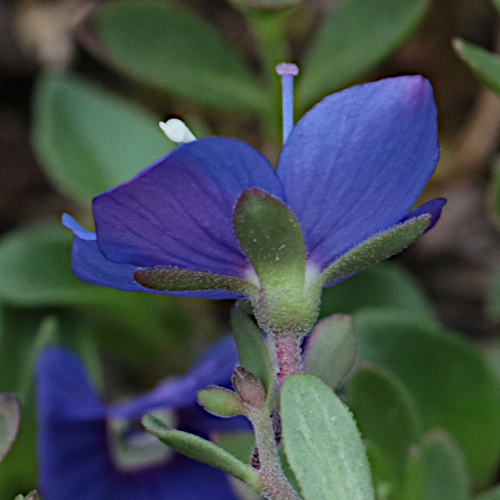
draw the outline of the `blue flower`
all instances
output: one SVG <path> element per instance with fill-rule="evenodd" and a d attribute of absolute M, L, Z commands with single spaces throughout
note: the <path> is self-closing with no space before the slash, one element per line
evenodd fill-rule
<path fill-rule="evenodd" d="M 67 214 L 63 223 L 76 234 L 72 251 L 72 264 L 75 275 L 83 281 L 122 290 L 217 299 L 251 296 L 260 286 L 260 275 L 234 230 L 235 207 L 248 194 L 262 193 L 287 207 L 301 228 L 307 261 L 305 282 L 317 281 L 319 288 L 332 285 L 361 268 L 343 267 L 331 276 L 325 271 L 358 246 L 403 223 L 424 217 L 428 221 L 427 230 L 436 223 L 445 200 L 436 199 L 410 212 L 433 173 L 439 158 L 436 108 L 430 83 L 422 76 L 403 76 L 355 86 L 327 97 L 309 111 L 292 129 L 283 147 L 276 171 L 261 153 L 246 143 L 226 137 L 209 137 L 182 145 L 128 182 L 95 198 L 93 204 L 96 233 L 84 230 Z M 151 270 L 153 279 L 143 272 Z M 179 286 L 183 279 L 190 282 Z"/>
<path fill-rule="evenodd" d="M 222 472 L 175 453 L 141 428 L 138 423 L 143 414 L 156 412 L 176 427 L 206 437 L 213 431 L 247 428 L 241 416 L 227 421 L 208 414 L 196 404 L 196 391 L 208 384 L 228 384 L 237 362 L 236 350 L 232 339 L 226 339 L 217 344 L 187 375 L 167 379 L 153 390 L 128 402 L 110 406 L 105 405 L 93 389 L 81 363 L 73 354 L 62 348 L 52 347 L 42 353 L 37 368 L 39 482 L 42 495 L 48 500 L 196 500 L 237 500 L 226 475 Z"/>

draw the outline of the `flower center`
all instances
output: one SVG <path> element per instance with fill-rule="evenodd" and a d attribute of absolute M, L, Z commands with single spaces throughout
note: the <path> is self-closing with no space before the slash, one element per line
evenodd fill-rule
<path fill-rule="evenodd" d="M 281 63 L 276 66 L 276 73 L 281 76 L 282 90 L 282 103 L 283 125 L 283 144 L 285 143 L 294 125 L 294 77 L 298 75 L 299 71 L 298 67 L 292 63 Z"/>
<path fill-rule="evenodd" d="M 126 473 L 162 465 L 166 464 L 172 459 L 175 452 L 155 437 L 143 429 L 140 420 L 130 420 L 122 418 L 110 418 L 107 423 L 107 434 L 111 457 L 116 468 L 120 471 Z M 176 423 L 176 417 L 174 411 L 160 410 L 151 413 L 164 422 L 170 428 L 175 428 Z"/>

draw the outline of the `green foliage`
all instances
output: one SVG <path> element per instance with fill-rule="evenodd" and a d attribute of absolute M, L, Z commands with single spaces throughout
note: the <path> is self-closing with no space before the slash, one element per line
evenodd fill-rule
<path fill-rule="evenodd" d="M 302 76 L 298 89 L 298 98 L 301 109 L 305 108 L 328 93 L 346 86 L 354 80 L 373 68 L 398 47 L 416 28 L 425 14 L 430 2 L 426 0 L 346 0 L 333 10 L 320 28 L 309 50 L 308 56 L 302 67 Z"/>
<path fill-rule="evenodd" d="M 386 464 L 391 470 L 390 477 L 396 478 L 396 482 L 392 486 L 395 490 L 395 495 L 390 498 L 399 498 L 402 486 L 400 482 L 404 476 L 409 452 L 411 447 L 420 441 L 423 431 L 423 425 L 415 402 L 405 387 L 398 378 L 388 371 L 368 363 L 361 365 L 356 374 L 350 382 L 347 389 L 347 403 L 352 411 L 364 438 L 375 444 L 379 453 L 383 454 Z"/>
<path fill-rule="evenodd" d="M 196 14 L 166 2 L 143 0 L 126 0 L 107 4 L 97 10 L 91 20 L 91 28 L 95 36 L 91 44 L 100 54 L 104 53 L 113 65 L 138 80 L 162 90 L 176 94 L 204 105 L 241 112 L 261 113 L 267 99 L 258 86 L 244 60 L 222 36 L 209 24 Z"/>
<path fill-rule="evenodd" d="M 357 358 L 357 344 L 352 319 L 349 315 L 333 315 L 321 321 L 309 336 L 303 358 L 306 373 L 316 376 L 329 386 L 335 388 L 340 384 L 353 367 Z"/>
<path fill-rule="evenodd" d="M 35 92 L 33 142 L 36 153 L 46 172 L 57 188 L 67 195 L 86 205 L 90 204 L 91 199 L 102 192 L 128 180 L 158 158 L 168 153 L 175 146 L 163 134 L 157 125 L 159 121 L 131 103 L 112 95 L 73 75 L 57 73 L 49 73 L 40 78 Z"/>
<path fill-rule="evenodd" d="M 500 58 L 499 56 L 460 39 L 454 39 L 453 46 L 457 53 L 473 72 L 478 79 L 493 91 L 500 94 Z"/>
<path fill-rule="evenodd" d="M 476 500 L 500 500 L 500 486 L 498 486 L 478 496 L 474 497 L 475 499 Z"/>
<path fill-rule="evenodd" d="M 1 463 L 11 449 L 12 445 L 16 438 L 19 428 L 21 417 L 21 410 L 19 401 L 16 396 L 10 393 L 0 393 L 0 461 Z"/>
<path fill-rule="evenodd" d="M 425 500 L 469 500 L 470 482 L 467 471 L 467 466 L 462 452 L 459 447 L 449 435 L 442 431 L 434 431 L 426 435 L 421 446 L 422 455 L 425 467 L 425 477 L 426 491 Z"/>
<path fill-rule="evenodd" d="M 186 432 L 174 430 L 170 430 L 159 420 L 151 415 L 146 415 L 142 420 L 144 427 L 150 432 L 174 450 L 196 460 L 220 469 L 249 484 L 254 490 L 259 491 L 258 482 L 258 475 L 252 468 L 242 462 L 226 451 L 210 441 Z"/>
<path fill-rule="evenodd" d="M 427 318 L 432 321 L 436 315 L 431 303 L 425 295 L 421 285 L 403 268 L 391 262 L 384 262 L 359 273 L 345 281 L 323 291 L 323 294 L 320 317 L 328 316 L 334 313 L 353 313 L 360 309 L 378 307 L 397 309 L 404 311 L 409 311 L 419 315 L 422 319 Z"/>
<path fill-rule="evenodd" d="M 305 500 L 323 500 L 328 497 L 338 500 L 370 500 L 374 498 L 369 465 L 359 432 L 349 411 L 328 386 L 312 375 L 292 375 L 285 382 L 282 389 L 281 402 L 283 433 L 283 440 L 288 461 L 299 483 Z"/>
<path fill-rule="evenodd" d="M 274 370 L 268 352 L 267 347 L 259 330 L 251 318 L 246 315 L 238 306 L 232 308 L 231 317 L 231 323 L 238 352 L 240 365 L 256 376 L 260 381 L 266 391 L 267 396 L 271 395 L 274 381 Z"/>
<path fill-rule="evenodd" d="M 484 485 L 491 479 L 500 455 L 500 430 L 498 423 L 500 416 L 500 389 L 496 380 L 475 348 L 467 342 L 407 313 L 403 314 L 396 311 L 364 310 L 354 316 L 360 352 L 360 360 L 373 362 L 394 373 L 404 384 L 415 401 L 423 420 L 425 431 L 441 427 L 455 439 L 464 452 L 470 474 L 475 484 Z"/>
<path fill-rule="evenodd" d="M 243 414 L 244 412 L 239 396 L 233 391 L 220 387 L 212 386 L 211 386 L 198 390 L 197 395 L 198 401 L 201 406 L 211 414 L 221 417 L 230 417 Z"/>
<path fill-rule="evenodd" d="M 117 296 L 117 292 L 88 285 L 78 280 L 72 275 L 70 267 L 70 248 L 72 237 L 71 233 L 60 225 L 52 224 L 42 224 L 35 226 L 30 226 L 10 233 L 0 241 L 0 274 L 2 278 L 0 282 L 0 298 L 12 304 L 24 306 L 75 305 L 102 303 L 108 297 Z"/>

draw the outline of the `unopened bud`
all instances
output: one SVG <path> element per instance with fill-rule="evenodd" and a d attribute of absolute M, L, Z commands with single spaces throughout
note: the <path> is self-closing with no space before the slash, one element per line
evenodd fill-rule
<path fill-rule="evenodd" d="M 254 374 L 242 367 L 237 367 L 232 378 L 233 386 L 243 402 L 248 405 L 257 408 L 262 408 L 266 400 L 266 395 L 265 390 L 262 384 Z"/>

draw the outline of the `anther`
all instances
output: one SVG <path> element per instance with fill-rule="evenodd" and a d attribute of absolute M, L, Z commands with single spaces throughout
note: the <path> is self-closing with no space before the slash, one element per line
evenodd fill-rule
<path fill-rule="evenodd" d="M 172 118 L 164 122 L 159 123 L 160 128 L 171 141 L 176 142 L 180 144 L 188 143 L 196 140 L 196 138 L 182 120 L 176 118 Z"/>

